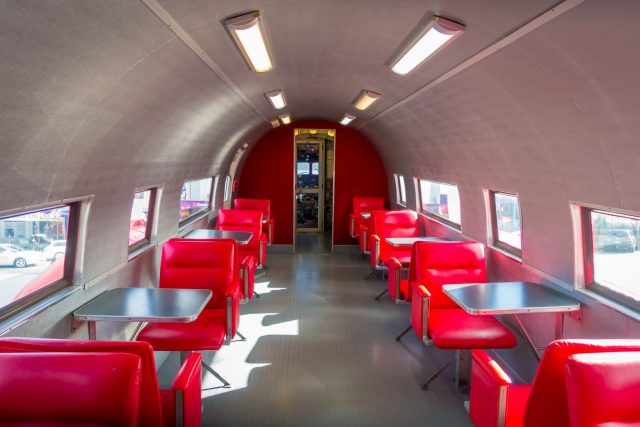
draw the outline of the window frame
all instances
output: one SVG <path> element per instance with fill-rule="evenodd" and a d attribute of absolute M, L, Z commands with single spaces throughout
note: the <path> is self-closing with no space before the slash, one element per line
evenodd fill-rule
<path fill-rule="evenodd" d="M 406 186 L 406 181 L 404 176 L 400 174 L 394 174 L 396 189 L 396 202 L 397 204 L 406 208 L 407 207 Z M 404 199 L 402 198 L 403 194 L 401 180 L 404 185 Z"/>
<path fill-rule="evenodd" d="M 191 179 L 187 179 L 183 181 L 182 186 L 183 186 L 190 182 L 194 182 L 209 179 L 211 180 L 211 184 L 208 199 L 208 203 L 207 207 L 184 218 L 179 219 L 178 228 L 181 229 L 193 222 L 207 215 L 212 211 L 214 192 L 215 180 L 215 176 L 208 176 L 203 178 Z M 180 187 L 180 192 L 179 203 L 182 202 L 181 196 L 182 192 L 182 187 Z M 179 213 L 180 211 L 180 205 L 179 207 Z"/>
<path fill-rule="evenodd" d="M 524 229 L 524 224 L 522 212 L 519 196 L 516 192 L 510 192 L 499 190 L 493 190 L 487 189 L 486 192 L 489 212 L 488 213 L 489 224 L 488 231 L 490 232 L 489 241 L 491 246 L 510 256 L 522 262 L 522 252 Z M 520 218 L 520 235 L 521 249 L 500 240 L 499 239 L 495 195 L 500 194 L 515 197 L 517 201 Z"/>
<path fill-rule="evenodd" d="M 158 187 L 142 187 L 144 188 L 139 188 L 134 191 L 134 195 L 132 201 L 132 207 L 135 202 L 135 195 L 142 192 L 150 191 L 149 204 L 147 215 L 147 223 L 145 233 L 145 237 L 141 240 L 133 244 L 128 246 L 128 251 L 129 255 L 140 251 L 142 249 L 152 245 L 153 241 L 153 235 L 155 226 L 155 222 L 157 214 L 157 204 L 159 189 Z M 130 231 L 130 225 L 129 227 L 129 233 Z"/>
<path fill-rule="evenodd" d="M 636 300 L 595 281 L 594 240 L 592 218 L 591 213 L 594 212 L 601 214 L 613 216 L 624 217 L 640 221 L 640 214 L 634 214 L 630 212 L 608 208 L 585 205 L 578 205 L 580 218 L 580 229 L 582 241 L 581 249 L 576 245 L 582 252 L 582 254 L 578 253 L 582 260 L 582 265 L 576 276 L 580 277 L 580 280 L 576 280 L 576 288 L 589 291 L 635 312 L 640 314 L 640 300 Z"/>
<path fill-rule="evenodd" d="M 231 176 L 227 175 L 225 179 L 224 187 L 223 202 L 229 202 L 231 198 Z"/>
<path fill-rule="evenodd" d="M 0 220 L 53 209 L 68 207 L 69 211 L 66 239 L 67 243 L 64 263 L 63 276 L 59 279 L 27 295 L 0 308 L 0 324 L 11 323 L 12 319 L 34 308 L 39 304 L 45 303 L 43 310 L 54 302 L 45 302 L 63 290 L 74 288 L 80 289 L 82 273 L 82 267 L 76 260 L 82 260 L 84 253 L 84 245 L 79 244 L 86 234 L 86 225 L 89 209 L 93 196 L 86 198 L 64 200 L 51 204 L 32 207 L 27 209 L 13 210 L 0 213 Z"/>
<path fill-rule="evenodd" d="M 416 188 L 418 203 L 418 212 L 429 218 L 441 223 L 454 229 L 459 232 L 462 230 L 462 206 L 458 184 L 439 181 L 431 180 L 424 178 L 416 178 Z M 421 183 L 423 181 L 443 185 L 447 185 L 455 187 L 458 191 L 458 203 L 460 206 L 460 224 L 433 212 L 423 209 L 423 199 Z"/>

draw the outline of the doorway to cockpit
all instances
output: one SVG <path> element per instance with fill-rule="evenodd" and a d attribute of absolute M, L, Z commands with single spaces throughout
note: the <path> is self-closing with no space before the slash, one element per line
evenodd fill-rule
<path fill-rule="evenodd" d="M 294 129 L 294 159 L 295 163 L 294 214 L 295 221 L 294 228 L 294 252 L 301 253 L 328 254 L 332 252 L 333 228 L 334 174 L 335 129 Z"/>

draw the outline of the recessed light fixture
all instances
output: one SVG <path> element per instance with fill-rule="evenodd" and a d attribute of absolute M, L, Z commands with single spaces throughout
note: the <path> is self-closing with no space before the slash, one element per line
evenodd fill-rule
<path fill-rule="evenodd" d="M 426 26 L 419 31 L 391 62 L 390 66 L 393 72 L 402 75 L 407 74 L 444 46 L 449 43 L 462 34 L 466 27 L 464 25 L 436 16 L 432 16 L 429 20 Z"/>
<path fill-rule="evenodd" d="M 265 72 L 273 69 L 273 62 L 270 56 L 270 51 L 267 38 L 266 33 L 262 24 L 260 13 L 256 11 L 226 19 L 224 22 L 229 31 L 245 59 L 253 70 L 257 72 Z"/>
<path fill-rule="evenodd" d="M 285 114 L 287 115 L 280 115 L 279 117 L 282 124 L 286 125 L 291 123 L 291 118 L 290 114 Z"/>
<path fill-rule="evenodd" d="M 381 96 L 381 94 L 371 91 L 365 89 L 360 93 L 358 97 L 354 103 L 356 109 L 360 110 L 364 110 L 368 108 L 372 104 Z"/>
<path fill-rule="evenodd" d="M 356 117 L 350 114 L 346 113 L 340 121 L 340 124 L 345 126 L 349 124 L 354 120 L 356 119 Z"/>
<path fill-rule="evenodd" d="M 285 107 L 286 106 L 286 102 L 283 95 L 282 90 L 275 90 L 265 93 L 265 95 L 275 109 L 281 109 Z"/>
<path fill-rule="evenodd" d="M 270 123 L 273 128 L 279 127 L 280 125 L 280 123 L 278 119 L 273 119 L 275 120 L 271 120 Z"/>

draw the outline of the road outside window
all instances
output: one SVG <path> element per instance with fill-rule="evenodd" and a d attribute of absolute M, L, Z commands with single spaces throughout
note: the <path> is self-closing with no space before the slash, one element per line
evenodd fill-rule
<path fill-rule="evenodd" d="M 633 299 L 635 301 L 640 301 L 640 253 L 637 249 L 640 236 L 640 218 L 612 214 L 596 211 L 590 211 L 592 246 L 593 250 L 594 282 L 624 297 Z"/>
<path fill-rule="evenodd" d="M 0 219 L 0 308 L 27 296 L 63 278 L 64 272 L 64 263 L 67 247 L 67 238 L 70 209 L 69 205 Z"/>

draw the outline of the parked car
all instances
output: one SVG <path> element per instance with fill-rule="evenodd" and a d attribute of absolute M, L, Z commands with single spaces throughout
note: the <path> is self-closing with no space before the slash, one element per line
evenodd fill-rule
<path fill-rule="evenodd" d="M 606 235 L 603 249 L 606 251 L 621 250 L 625 250 L 630 252 L 634 252 L 636 248 L 636 239 L 632 232 L 628 230 L 612 230 L 608 231 Z"/>
<path fill-rule="evenodd" d="M 37 263 L 42 260 L 42 254 L 38 252 L 30 250 L 25 250 L 13 244 L 0 244 L 0 266 L 13 266 L 19 268 L 23 268 Z"/>
<path fill-rule="evenodd" d="M 67 240 L 54 240 L 49 245 L 44 248 L 43 253 L 43 258 L 48 261 L 53 261 L 60 258 L 64 256 L 66 251 L 66 246 Z"/>
<path fill-rule="evenodd" d="M 0 244 L 9 244 L 17 246 L 24 250 L 30 250 L 34 248 L 29 238 L 21 237 L 5 237 L 0 239 Z"/>

